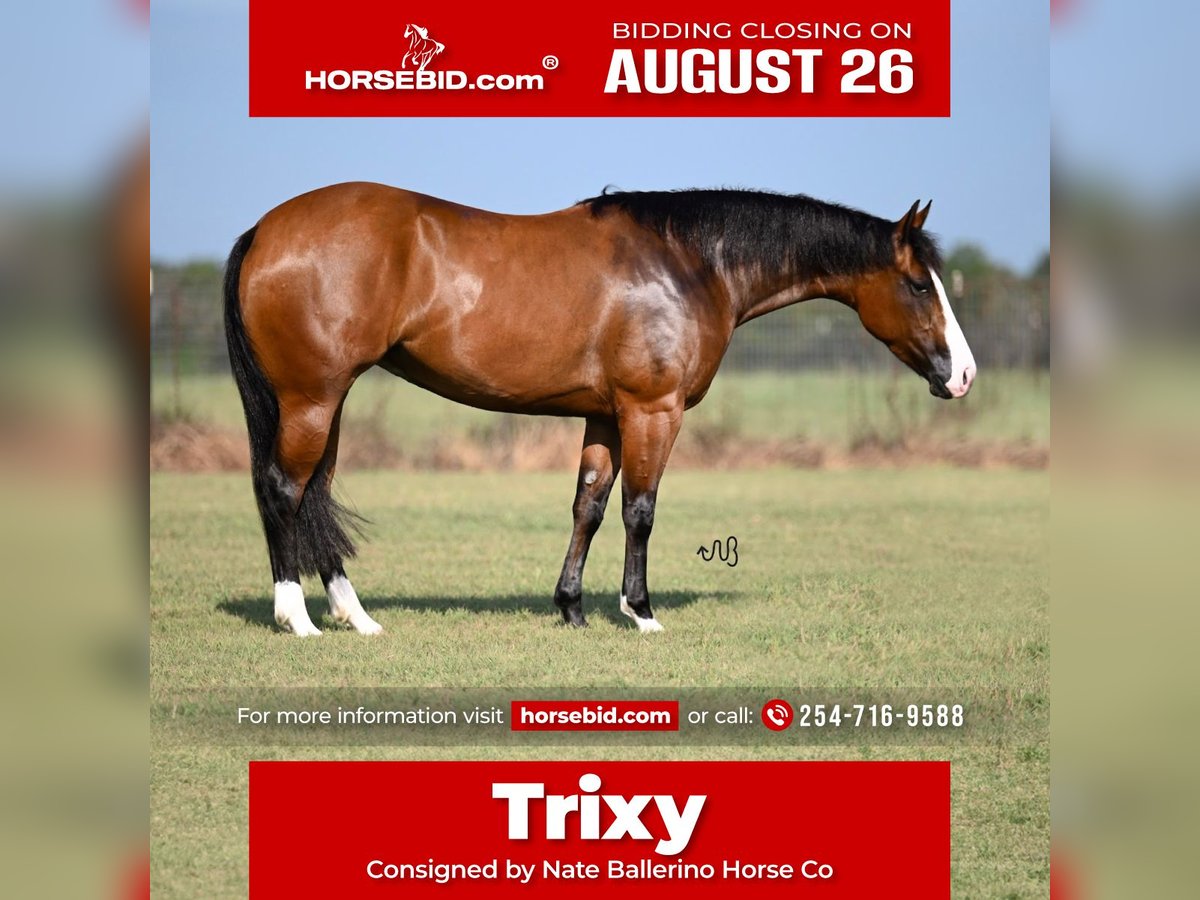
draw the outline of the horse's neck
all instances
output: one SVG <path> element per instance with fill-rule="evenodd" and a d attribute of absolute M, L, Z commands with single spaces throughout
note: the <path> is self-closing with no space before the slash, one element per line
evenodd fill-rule
<path fill-rule="evenodd" d="M 819 297 L 831 298 L 847 304 L 852 302 L 851 277 L 838 275 L 824 276 L 794 276 L 783 274 L 775 274 L 764 276 L 760 274 L 739 272 L 726 277 L 727 288 L 736 308 L 736 321 L 739 325 L 766 314 L 803 301 Z"/>

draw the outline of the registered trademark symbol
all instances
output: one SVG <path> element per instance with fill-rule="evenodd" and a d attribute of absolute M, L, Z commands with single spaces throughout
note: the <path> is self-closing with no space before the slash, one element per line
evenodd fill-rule
<path fill-rule="evenodd" d="M 557 68 L 559 64 L 559 61 L 557 57 L 553 55 L 547 55 L 543 57 L 542 62 L 543 67 L 548 70 L 553 70 Z"/>

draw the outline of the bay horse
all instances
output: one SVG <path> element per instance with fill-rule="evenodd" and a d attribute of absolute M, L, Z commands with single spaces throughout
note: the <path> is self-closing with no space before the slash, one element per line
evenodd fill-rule
<path fill-rule="evenodd" d="M 342 566 L 355 553 L 344 511 L 331 497 L 343 401 L 358 376 L 375 365 L 448 399 L 486 410 L 582 418 L 586 421 L 573 508 L 574 526 L 553 598 L 566 624 L 586 626 L 581 600 L 583 565 L 619 474 L 626 545 L 620 608 L 643 632 L 659 631 L 646 584 L 647 550 L 661 478 L 686 410 L 705 397 L 737 326 L 779 308 L 815 297 L 833 298 L 855 309 L 864 327 L 944 398 L 962 397 L 970 390 L 977 368 L 941 283 L 938 244 L 923 230 L 931 206 L 916 203 L 896 222 L 805 196 L 741 190 L 698 190 L 604 193 L 563 210 L 540 215 L 504 215 L 378 184 L 348 182 L 304 194 L 277 206 L 235 242 L 225 271 L 224 302 L 229 352 L 249 431 L 253 486 L 267 541 L 273 577 L 275 621 L 297 635 L 319 635 L 306 609 L 299 576 L 318 574 L 325 586 L 333 619 L 368 635 L 382 630 L 362 606 Z"/>

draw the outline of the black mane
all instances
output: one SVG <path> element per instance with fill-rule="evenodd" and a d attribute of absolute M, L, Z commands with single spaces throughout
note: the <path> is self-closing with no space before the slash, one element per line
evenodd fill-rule
<path fill-rule="evenodd" d="M 768 269 L 785 268 L 799 275 L 818 276 L 865 273 L 894 265 L 893 222 L 841 205 L 820 201 L 802 194 L 791 195 L 755 190 L 718 189 L 606 192 L 581 202 L 596 216 L 614 208 L 622 210 L 640 224 L 684 244 L 712 266 L 719 258 L 729 266 L 756 266 Z M 935 239 L 923 231 L 914 231 L 911 242 L 918 262 L 940 271 L 941 255 Z"/>

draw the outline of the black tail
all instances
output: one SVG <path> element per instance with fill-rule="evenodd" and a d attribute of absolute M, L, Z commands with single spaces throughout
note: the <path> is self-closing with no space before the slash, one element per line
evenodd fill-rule
<path fill-rule="evenodd" d="M 230 364 L 241 397 L 249 435 L 252 480 L 271 559 L 272 570 L 276 581 L 295 579 L 296 572 L 325 577 L 342 572 L 342 561 L 355 555 L 356 550 L 347 528 L 355 528 L 354 515 L 339 505 L 331 496 L 328 455 L 316 466 L 296 510 L 293 486 L 275 458 L 275 444 L 279 426 L 279 408 L 275 391 L 257 363 L 243 323 L 239 287 L 242 262 L 255 237 L 256 225 L 236 240 L 227 261 L 224 283 L 224 318 Z"/>

